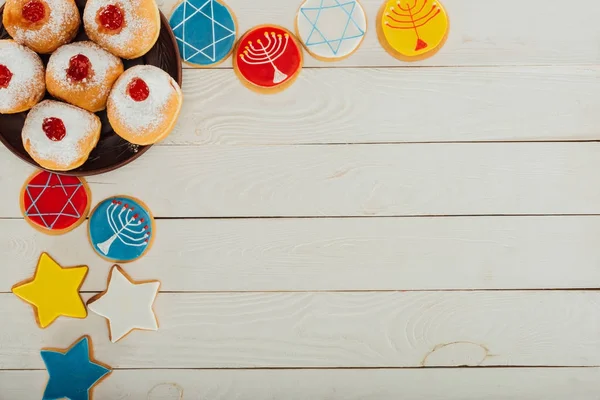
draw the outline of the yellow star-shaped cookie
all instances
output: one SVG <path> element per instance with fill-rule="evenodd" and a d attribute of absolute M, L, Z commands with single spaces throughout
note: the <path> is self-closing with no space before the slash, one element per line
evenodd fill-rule
<path fill-rule="evenodd" d="M 88 271 L 88 266 L 81 266 L 69 268 L 63 268 L 46 253 L 42 253 L 39 259 L 34 277 L 12 287 L 12 293 L 34 306 L 36 313 L 36 319 L 40 328 L 45 328 L 60 316 L 64 316 L 76 318 L 85 318 L 88 313 L 79 294 L 79 290 Z"/>

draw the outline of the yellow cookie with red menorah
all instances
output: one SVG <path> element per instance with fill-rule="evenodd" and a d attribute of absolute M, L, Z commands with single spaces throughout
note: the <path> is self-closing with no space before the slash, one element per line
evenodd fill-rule
<path fill-rule="evenodd" d="M 379 40 L 383 47 L 394 57 L 406 61 L 420 60 L 432 56 L 442 47 L 446 40 L 449 29 L 449 20 L 446 11 L 439 0 L 386 0 L 379 12 L 377 20 L 377 28 Z"/>

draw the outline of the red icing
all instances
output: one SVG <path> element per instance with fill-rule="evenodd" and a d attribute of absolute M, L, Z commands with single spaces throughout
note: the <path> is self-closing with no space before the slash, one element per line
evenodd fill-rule
<path fill-rule="evenodd" d="M 24 4 L 22 8 L 22 14 L 23 18 L 32 23 L 35 23 L 40 21 L 44 18 L 46 13 L 44 5 L 41 1 L 37 0 L 32 0 Z"/>
<path fill-rule="evenodd" d="M 60 141 L 65 137 L 66 133 L 66 128 L 62 120 L 58 118 L 50 117 L 43 120 L 42 128 L 48 138 L 53 141 Z"/>
<path fill-rule="evenodd" d="M 88 57 L 82 54 L 78 54 L 70 58 L 68 69 L 66 71 L 67 75 L 70 80 L 78 82 L 82 81 L 88 77 L 90 73 L 91 67 L 91 63 Z"/>
<path fill-rule="evenodd" d="M 249 82 L 260 87 L 270 88 L 278 86 L 293 78 L 301 67 L 301 51 L 293 35 L 287 30 L 274 26 L 263 26 L 251 30 L 242 37 L 236 53 L 237 70 Z"/>
<path fill-rule="evenodd" d="M 11 80 L 13 75 L 11 71 L 4 65 L 0 65 L 0 88 L 7 88 Z"/>
<path fill-rule="evenodd" d="M 145 81 L 140 78 L 133 78 L 127 87 L 127 91 L 130 97 L 135 101 L 140 102 L 146 100 L 149 96 L 150 90 Z"/>
<path fill-rule="evenodd" d="M 81 219 L 86 217 L 85 212 L 89 203 L 88 195 L 81 180 L 77 177 L 60 175 L 42 170 L 28 182 L 22 194 L 25 213 L 25 217 L 35 224 L 50 230 L 62 230 L 71 227 Z"/>
<path fill-rule="evenodd" d="M 124 23 L 124 15 L 123 11 L 119 6 L 111 4 L 104 7 L 100 9 L 98 14 L 98 18 L 100 25 L 106 29 L 115 31 L 121 29 Z"/>

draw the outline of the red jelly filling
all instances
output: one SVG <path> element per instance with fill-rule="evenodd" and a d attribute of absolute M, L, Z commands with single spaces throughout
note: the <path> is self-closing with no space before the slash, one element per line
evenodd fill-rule
<path fill-rule="evenodd" d="M 135 78 L 131 80 L 128 86 L 127 91 L 130 97 L 135 101 L 140 102 L 146 100 L 149 96 L 150 91 L 148 86 L 145 81 L 140 78 Z"/>
<path fill-rule="evenodd" d="M 13 75 L 11 71 L 4 65 L 0 65 L 0 88 L 7 88 L 11 80 Z"/>
<path fill-rule="evenodd" d="M 124 21 L 124 15 L 123 11 L 119 6 L 113 5 L 109 5 L 100 9 L 98 16 L 99 23 L 107 30 L 118 30 L 123 27 Z"/>
<path fill-rule="evenodd" d="M 22 14 L 23 18 L 32 23 L 35 23 L 40 21 L 44 18 L 46 13 L 44 5 L 41 1 L 35 0 L 31 0 L 25 4 L 22 8 Z"/>
<path fill-rule="evenodd" d="M 91 65 L 89 58 L 82 54 L 78 54 L 70 58 L 69 66 L 66 72 L 68 77 L 73 81 L 77 81 L 78 82 L 82 81 L 88 77 L 90 73 Z"/>
<path fill-rule="evenodd" d="M 48 138 L 53 141 L 60 141 L 65 137 L 66 133 L 66 129 L 64 124 L 62 120 L 58 118 L 50 117 L 43 120 L 42 128 Z"/>

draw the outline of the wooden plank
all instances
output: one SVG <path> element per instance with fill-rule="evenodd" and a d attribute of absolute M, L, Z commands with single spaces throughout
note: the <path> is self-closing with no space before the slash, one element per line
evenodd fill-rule
<path fill-rule="evenodd" d="M 475 369 L 455 368 L 448 369 L 395 370 L 391 369 L 367 370 L 142 370 L 116 370 L 95 389 L 95 396 L 100 399 L 124 399 L 179 400 L 181 391 L 184 399 L 237 400 L 262 400 L 281 399 L 296 400 L 317 399 L 340 400 L 388 400 L 392 399 L 425 400 L 563 400 L 570 397 L 579 400 L 597 400 L 600 389 L 600 370 L 596 368 L 514 368 Z M 0 371 L 1 398 L 12 399 L 29 399 L 39 398 L 45 386 L 47 378 L 45 371 Z"/>
<path fill-rule="evenodd" d="M 596 3 L 592 0 L 580 0 L 575 7 L 565 7 L 565 3 L 558 0 L 530 0 L 525 2 L 517 0 L 496 1 L 492 0 L 442 0 L 450 18 L 450 34 L 444 47 L 433 57 L 427 60 L 413 63 L 401 62 L 391 57 L 379 44 L 376 32 L 376 16 L 383 0 L 360 0 L 366 12 L 369 26 L 365 39 L 360 49 L 348 59 L 338 63 L 326 63 L 315 60 L 305 53 L 305 67 L 390 66 L 423 65 L 448 66 L 481 65 L 599 64 L 600 54 L 597 50 L 597 22 L 595 15 Z M 257 0 L 250 2 L 246 0 L 228 0 L 227 3 L 235 13 L 241 33 L 259 24 L 275 23 L 293 30 L 296 13 L 302 1 L 296 0 Z M 158 0 L 161 8 L 168 16 L 178 0 Z M 231 68 L 231 58 L 220 66 Z"/>
<path fill-rule="evenodd" d="M 158 217 L 220 217 L 455 215 L 504 214 L 600 214 L 600 185 L 594 185 L 600 165 L 600 143 L 496 143 L 491 144 L 421 144 L 399 145 L 307 146 L 250 146 L 155 147 L 133 164 L 109 174 L 91 177 L 89 181 L 96 201 L 114 194 L 131 194 L 144 200 Z M 9 155 L 5 148 L 0 153 L 1 170 L 11 172 L 0 177 L 0 183 L 9 195 L 0 197 L 0 217 L 19 217 L 17 195 L 28 173 L 19 160 Z"/>
<path fill-rule="evenodd" d="M 176 129 L 163 144 L 273 144 L 493 141 L 590 140 L 598 138 L 596 110 L 600 107 L 600 101 L 596 95 L 600 90 L 600 69 L 578 67 L 534 67 L 464 68 L 441 68 L 377 69 L 364 68 L 350 69 L 314 69 L 304 71 L 294 86 L 276 96 L 264 96 L 245 89 L 230 70 L 188 70 L 184 75 L 184 91 L 186 95 L 182 116 Z"/>
<path fill-rule="evenodd" d="M 596 240 L 600 235 L 600 217 L 591 217 L 494 217 L 418 218 L 305 219 L 159 220 L 157 226 L 158 239 L 149 253 L 138 261 L 126 266 L 128 272 L 138 279 L 160 279 L 163 291 L 228 291 L 395 290 L 570 288 L 600 287 L 600 248 Z M 104 291 L 110 264 L 96 255 L 89 244 L 84 226 L 62 237 L 49 236 L 37 232 L 22 220 L 0 220 L 0 252 L 3 256 L 0 291 L 9 292 L 13 284 L 32 276 L 40 253 L 46 251 L 66 267 L 88 263 L 90 270 L 83 287 L 84 291 Z"/>
<path fill-rule="evenodd" d="M 36 327 L 30 306 L 11 294 L 0 294 L 0 321 L 8 321 L 1 331 L 0 369 L 42 369 L 39 349 L 46 346 L 65 348 L 85 332 L 93 335 L 97 357 L 116 368 L 367 367 L 471 366 L 600 366 L 600 319 L 594 317 L 600 306 L 600 291 L 470 291 L 466 292 L 378 292 L 264 293 L 160 293 L 155 306 L 161 329 L 157 332 L 134 332 L 116 344 L 109 343 L 105 319 L 91 314 L 85 319 L 62 319 L 45 330 Z"/>

